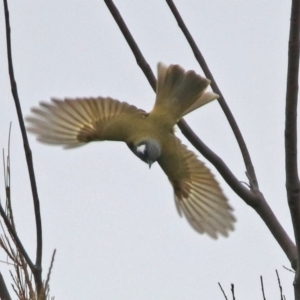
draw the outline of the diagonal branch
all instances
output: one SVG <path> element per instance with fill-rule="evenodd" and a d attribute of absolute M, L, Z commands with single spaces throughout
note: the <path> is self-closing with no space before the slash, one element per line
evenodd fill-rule
<path fill-rule="evenodd" d="M 5 18 L 6 30 L 7 52 L 8 60 L 9 78 L 10 76 L 11 89 L 15 104 L 18 117 L 23 140 L 24 149 L 29 173 L 31 187 L 33 198 L 36 223 L 37 244 L 36 253 L 36 262 L 34 266 L 29 264 L 34 275 L 37 288 L 38 292 L 42 290 L 42 265 L 42 228 L 40 211 L 40 207 L 35 177 L 33 165 L 32 155 L 27 136 L 23 118 L 22 112 L 18 95 L 17 86 L 15 79 L 14 74 L 12 59 L 10 29 L 9 14 L 7 0 L 3 0 L 4 6 Z M 3 208 L 1 212 L 3 218 Z M 7 226 L 7 223 L 5 217 L 4 219 Z M 26 260 L 26 256 L 24 256 Z"/>
<path fill-rule="evenodd" d="M 297 257 L 296 252 L 296 248 L 294 244 L 287 234 L 270 207 L 261 192 L 257 191 L 254 193 L 245 187 L 234 175 L 227 166 L 222 159 L 206 146 L 194 132 L 189 128 L 182 127 L 182 123 L 187 126 L 186 121 L 182 120 L 178 125 L 183 133 L 195 148 L 209 161 L 213 164 L 220 174 L 237 195 L 238 195 L 250 206 L 256 211 L 265 223 L 276 240 L 290 261 L 294 269 L 296 268 Z"/>
<path fill-rule="evenodd" d="M 179 26 L 187 40 L 194 54 L 196 59 L 200 65 L 206 77 L 211 80 L 211 86 L 214 92 L 218 94 L 219 98 L 218 100 L 229 123 L 235 136 L 241 151 L 244 161 L 247 172 L 248 177 L 250 178 L 250 182 L 254 189 L 258 189 L 258 184 L 255 172 L 248 149 L 241 133 L 233 115 L 225 100 L 225 99 L 214 78 L 202 54 L 189 31 L 186 26 L 177 9 L 173 1 L 171 0 L 165 0 L 170 8 Z"/>
<path fill-rule="evenodd" d="M 300 0 L 293 0 L 292 3 L 290 23 L 289 48 L 288 55 L 287 85 L 286 98 L 286 117 L 285 130 L 286 172 L 286 185 L 288 202 L 291 214 L 296 242 L 298 249 L 298 262 L 300 258 L 300 187 L 298 171 L 297 152 L 297 109 L 298 93 L 299 71 L 300 36 Z M 300 299 L 300 268 L 297 268 L 294 284 L 296 299 Z"/>
<path fill-rule="evenodd" d="M 255 209 L 265 223 L 276 240 L 281 247 L 295 269 L 297 257 L 296 259 L 296 247 L 287 234 L 279 222 L 263 196 L 258 189 L 254 189 L 255 193 L 246 188 L 232 173 L 223 161 L 212 150 L 208 148 L 182 118 L 177 124 L 185 136 L 201 154 L 213 164 L 231 188 L 249 205 Z M 111 13 L 124 36 L 136 59 L 154 91 L 156 90 L 156 80 L 153 73 L 137 45 L 134 39 L 115 5 L 112 0 L 104 0 Z"/>
<path fill-rule="evenodd" d="M 220 283 L 218 281 L 218 284 L 220 288 L 225 299 L 225 300 L 229 300 L 228 299 Z"/>
<path fill-rule="evenodd" d="M 156 91 L 156 79 L 150 67 L 140 50 L 131 34 L 122 17 L 112 0 L 104 0 L 104 1 L 111 13 L 119 27 L 122 33 L 128 44 L 135 56 L 137 63 L 140 67 L 144 73 L 154 91 Z"/>

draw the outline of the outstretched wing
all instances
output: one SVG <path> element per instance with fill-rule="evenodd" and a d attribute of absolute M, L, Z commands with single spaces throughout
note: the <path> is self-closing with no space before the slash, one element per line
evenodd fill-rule
<path fill-rule="evenodd" d="M 160 165 L 168 177 L 173 186 L 176 205 L 180 216 L 184 215 L 192 227 L 199 233 L 206 233 L 212 237 L 217 238 L 218 233 L 227 236 L 229 231 L 234 229 L 233 224 L 236 220 L 232 214 L 232 209 L 229 205 L 226 198 L 220 189 L 219 185 L 210 171 L 202 162 L 198 160 L 195 154 L 182 144 L 180 140 L 173 137 L 171 141 L 163 147 L 161 157 L 158 161 Z"/>
<path fill-rule="evenodd" d="M 51 99 L 52 103 L 40 103 L 40 108 L 32 108 L 32 115 L 26 118 L 28 125 L 28 130 L 37 135 L 38 140 L 45 143 L 64 146 L 64 148 L 70 148 L 80 146 L 91 141 L 111 140 L 120 141 L 126 141 L 136 129 L 135 119 L 137 121 L 145 117 L 146 113 L 132 105 L 109 98 L 99 98 L 66 99 L 62 100 L 56 99 Z"/>

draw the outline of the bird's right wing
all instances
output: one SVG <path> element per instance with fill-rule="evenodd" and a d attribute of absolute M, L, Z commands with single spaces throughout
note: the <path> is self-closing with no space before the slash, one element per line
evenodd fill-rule
<path fill-rule="evenodd" d="M 32 109 L 32 115 L 26 118 L 28 125 L 28 130 L 36 135 L 38 140 L 44 143 L 64 146 L 64 148 L 71 148 L 80 146 L 92 141 L 110 140 L 121 141 L 127 141 L 128 137 L 136 130 L 136 126 L 135 122 L 145 117 L 146 113 L 132 105 L 109 98 L 99 98 L 66 99 L 62 100 L 52 99 L 52 103 L 40 103 L 40 107 Z"/>
<path fill-rule="evenodd" d="M 219 185 L 210 171 L 202 162 L 198 160 L 195 154 L 182 144 L 180 140 L 176 138 L 172 138 L 167 145 L 163 147 L 162 155 L 158 161 L 160 165 L 168 177 L 174 189 L 175 202 L 180 215 L 184 215 L 191 226 L 199 233 L 206 233 L 212 237 L 217 239 L 218 232 L 227 237 L 229 231 L 234 229 L 233 224 L 235 221 L 231 208 Z"/>

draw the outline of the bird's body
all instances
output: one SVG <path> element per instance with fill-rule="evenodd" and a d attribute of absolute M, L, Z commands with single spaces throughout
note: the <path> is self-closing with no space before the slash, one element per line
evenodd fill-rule
<path fill-rule="evenodd" d="M 179 213 L 183 213 L 194 229 L 201 233 L 205 232 L 216 239 L 218 232 L 226 236 L 229 230 L 233 229 L 234 218 L 231 213 L 231 209 L 218 184 L 209 170 L 197 158 L 193 152 L 188 150 L 174 134 L 174 125 L 185 115 L 195 109 L 217 98 L 216 94 L 205 91 L 210 82 L 192 71 L 185 72 L 179 65 L 166 66 L 159 64 L 156 102 L 152 111 L 148 113 L 129 104 L 110 98 L 84 98 L 72 100 L 68 99 L 63 100 L 53 99 L 51 104 L 41 103 L 41 108 L 33 109 L 34 116 L 27 119 L 30 124 L 29 130 L 37 135 L 40 141 L 50 144 L 62 145 L 66 148 L 71 148 L 83 145 L 92 141 L 122 141 L 126 143 L 133 153 L 150 165 L 157 161 L 168 177 L 174 189 L 176 205 Z"/>

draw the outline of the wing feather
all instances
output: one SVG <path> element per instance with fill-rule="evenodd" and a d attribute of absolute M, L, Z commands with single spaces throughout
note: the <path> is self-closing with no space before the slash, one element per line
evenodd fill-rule
<path fill-rule="evenodd" d="M 88 142 L 98 140 L 108 140 L 125 141 L 131 133 L 136 127 L 133 121 L 138 121 L 146 115 L 144 111 L 126 103 L 109 98 L 98 97 L 98 98 L 67 99 L 61 100 L 53 98 L 51 103 L 40 102 L 40 107 L 32 109 L 32 115 L 26 118 L 28 125 L 28 130 L 37 135 L 38 140 L 45 143 L 56 145 L 61 145 L 67 148 L 71 148 L 81 146 Z"/>
<path fill-rule="evenodd" d="M 228 236 L 228 232 L 234 229 L 233 223 L 236 221 L 232 214 L 232 210 L 219 185 L 210 171 L 202 162 L 197 159 L 196 155 L 180 142 L 178 138 L 173 138 L 173 142 L 169 142 L 168 146 L 163 148 L 161 157 L 158 161 L 173 186 L 176 206 L 180 216 L 184 215 L 191 226 L 199 233 L 206 233 L 216 239 L 220 233 L 224 236 Z"/>

